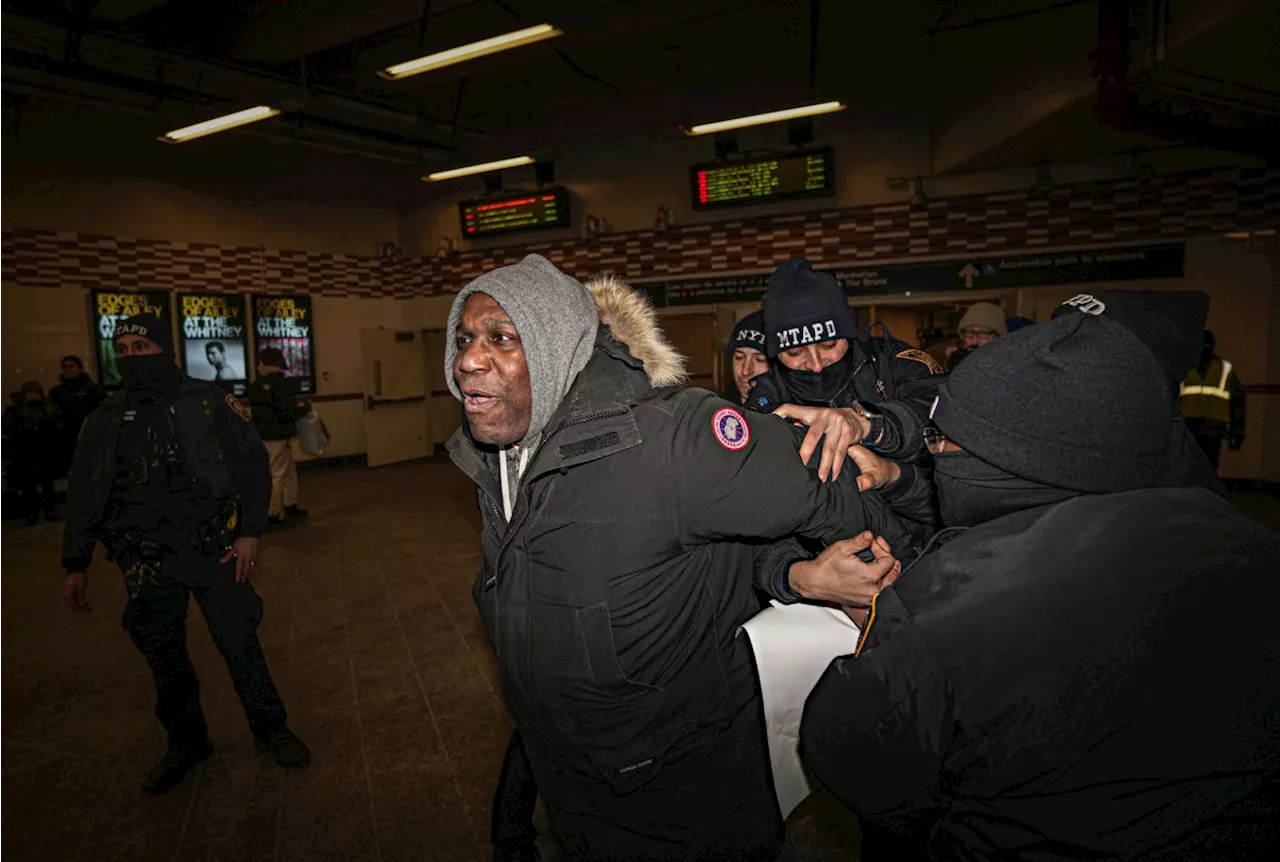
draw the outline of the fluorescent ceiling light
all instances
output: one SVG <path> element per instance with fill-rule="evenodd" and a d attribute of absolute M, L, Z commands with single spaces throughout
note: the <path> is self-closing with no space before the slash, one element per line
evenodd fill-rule
<path fill-rule="evenodd" d="M 822 103 L 754 115 L 692 126 L 685 133 L 689 135 L 699 135 L 710 134 L 743 128 L 835 112 L 845 109 L 845 105 L 837 100 Z"/>
<path fill-rule="evenodd" d="M 194 139 L 276 116 L 282 113 L 280 109 L 264 105 L 251 108 L 171 131 L 157 139 L 167 143 L 179 143 Z"/>
<path fill-rule="evenodd" d="M 395 80 L 543 40 L 563 35 L 561 31 L 548 24 L 535 26 L 497 36 L 390 66 L 378 72 L 378 76 L 391 80 Z"/>
<path fill-rule="evenodd" d="M 441 181 L 475 174 L 532 164 L 536 161 L 533 157 L 521 156 L 501 160 L 447 170 L 433 173 L 424 178 L 429 181 Z"/>

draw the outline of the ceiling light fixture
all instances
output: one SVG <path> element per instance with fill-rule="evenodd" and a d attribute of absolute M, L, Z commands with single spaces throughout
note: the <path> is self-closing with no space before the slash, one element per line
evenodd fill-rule
<path fill-rule="evenodd" d="M 174 130 L 158 137 L 160 141 L 168 143 L 180 143 L 279 115 L 283 112 L 279 108 L 263 105 L 254 107 Z"/>
<path fill-rule="evenodd" d="M 376 73 L 381 77 L 390 80 L 396 80 L 495 53 L 563 35 L 562 31 L 548 24 L 541 24 L 535 26 L 511 32 L 390 66 Z"/>
<path fill-rule="evenodd" d="M 846 105 L 838 101 L 830 101 L 816 104 L 692 126 L 684 131 L 688 135 L 692 136 L 716 133 L 753 126 L 767 124 L 836 112 L 845 109 Z"/>
<path fill-rule="evenodd" d="M 439 181 L 526 165 L 533 164 L 536 160 L 529 156 L 522 156 L 441 171 L 430 174 L 423 179 L 429 181 Z"/>

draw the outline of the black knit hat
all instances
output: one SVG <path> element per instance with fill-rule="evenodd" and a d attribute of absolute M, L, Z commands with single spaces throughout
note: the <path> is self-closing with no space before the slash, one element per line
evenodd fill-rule
<path fill-rule="evenodd" d="M 1172 398 L 1189 370 L 1199 363 L 1203 342 L 1203 332 L 1208 309 L 1208 296 L 1201 291 L 1106 290 L 1076 296 L 1068 300 L 1053 313 L 1053 318 L 1076 313 L 1107 317 L 1122 325 L 1145 343 L 1163 369 Z"/>
<path fill-rule="evenodd" d="M 1073 313 L 998 339 L 974 352 L 942 383 L 933 416 L 939 430 L 965 450 L 999 468 L 1022 477 L 1056 487 L 1092 493 L 1110 493 L 1161 485 L 1167 468 L 1170 408 L 1163 371 L 1145 344 L 1124 326 L 1107 318 Z"/>
<path fill-rule="evenodd" d="M 171 329 L 168 322 L 155 315 L 144 313 L 131 316 L 118 322 L 113 334 L 113 341 L 124 335 L 132 334 L 145 338 L 159 346 L 164 354 L 170 356 L 174 356 L 174 344 Z"/>
<path fill-rule="evenodd" d="M 729 359 L 738 348 L 750 348 L 765 354 L 766 347 L 763 320 L 763 316 L 760 310 L 749 314 L 740 320 L 736 325 L 726 346 L 726 353 Z"/>
<path fill-rule="evenodd" d="M 783 350 L 838 338 L 853 338 L 856 334 L 854 317 L 844 293 L 832 275 L 813 271 L 810 261 L 798 258 L 787 261 L 770 276 L 762 307 L 768 357 L 772 360 Z"/>

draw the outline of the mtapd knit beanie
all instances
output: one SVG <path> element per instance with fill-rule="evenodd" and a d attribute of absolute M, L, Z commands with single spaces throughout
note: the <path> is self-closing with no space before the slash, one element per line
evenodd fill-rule
<path fill-rule="evenodd" d="M 164 355 L 174 356 L 174 344 L 172 332 L 168 322 L 153 314 L 144 313 L 131 316 L 118 322 L 113 333 L 113 340 L 129 334 L 137 335 L 154 343 L 161 348 Z"/>
<path fill-rule="evenodd" d="M 813 270 L 811 262 L 806 259 L 796 258 L 786 262 L 771 275 L 762 302 L 762 309 L 768 357 L 772 360 L 783 350 L 840 338 L 855 338 L 856 330 L 853 313 L 843 291 L 833 276 Z"/>

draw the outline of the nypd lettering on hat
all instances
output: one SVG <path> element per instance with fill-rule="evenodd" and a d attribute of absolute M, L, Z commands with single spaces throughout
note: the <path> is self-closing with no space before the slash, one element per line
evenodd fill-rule
<path fill-rule="evenodd" d="M 759 343 L 763 348 L 767 340 L 764 333 L 760 331 L 752 329 L 740 329 L 737 334 L 737 340 L 747 342 Z"/>
<path fill-rule="evenodd" d="M 779 349 L 789 349 L 800 346 L 835 339 L 837 330 L 834 319 L 829 319 L 825 321 L 781 330 L 776 333 L 779 343 Z"/>
<path fill-rule="evenodd" d="M 1079 294 L 1067 300 L 1062 305 L 1074 307 L 1081 312 L 1089 315 L 1098 316 L 1105 312 L 1107 306 L 1104 302 L 1089 294 Z"/>

